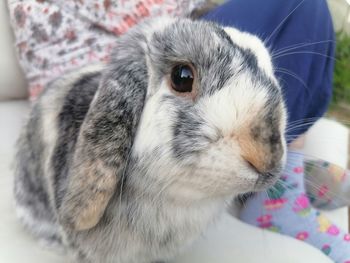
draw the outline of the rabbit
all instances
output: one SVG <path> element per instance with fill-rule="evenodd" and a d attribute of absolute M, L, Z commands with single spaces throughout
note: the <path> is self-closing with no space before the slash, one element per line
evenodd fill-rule
<path fill-rule="evenodd" d="M 67 74 L 52 82 L 33 105 L 29 118 L 19 139 L 14 192 L 18 216 L 24 225 L 40 240 L 63 247 L 75 262 L 112 263 L 145 263 L 168 261 L 185 249 L 225 212 L 227 202 L 240 194 L 264 190 L 275 183 L 285 163 L 286 143 L 284 136 L 286 123 L 286 110 L 280 86 L 274 74 L 269 51 L 256 36 L 210 22 L 196 21 L 186 18 L 166 18 L 162 17 L 139 24 L 116 40 L 116 46 L 109 63 L 88 66 Z"/>

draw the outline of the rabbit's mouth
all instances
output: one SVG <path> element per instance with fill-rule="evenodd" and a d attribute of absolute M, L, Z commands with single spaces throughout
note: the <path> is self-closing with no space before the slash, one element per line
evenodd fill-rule
<path fill-rule="evenodd" d="M 262 191 L 272 186 L 279 180 L 282 170 L 282 164 L 281 166 L 275 169 L 274 171 L 265 173 L 259 173 L 259 174 L 254 187 L 254 191 Z"/>
<path fill-rule="evenodd" d="M 282 161 L 279 162 L 272 170 L 263 172 L 259 171 L 253 164 L 248 161 L 246 161 L 247 165 L 251 171 L 252 170 L 255 174 L 256 172 L 257 178 L 254 187 L 253 191 L 260 191 L 264 190 L 269 187 L 273 186 L 279 179 L 282 171 L 283 169 Z"/>

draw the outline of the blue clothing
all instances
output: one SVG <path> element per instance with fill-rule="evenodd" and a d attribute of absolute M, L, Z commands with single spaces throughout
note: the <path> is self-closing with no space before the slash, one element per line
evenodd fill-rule
<path fill-rule="evenodd" d="M 335 39 L 332 20 L 325 0 L 290 0 L 286 1 L 276 0 L 231 0 L 204 15 L 203 19 L 214 21 L 220 24 L 237 28 L 257 35 L 266 41 L 271 51 L 277 51 L 292 45 L 324 41 L 322 43 L 310 45 L 292 50 L 286 53 L 298 52 L 297 53 L 274 58 L 273 62 L 276 69 L 276 74 L 283 89 L 288 111 L 288 123 L 298 121 L 299 128 L 288 131 L 288 140 L 305 132 L 315 120 L 324 114 L 330 101 L 332 90 L 332 81 L 334 61 Z M 313 118 L 311 124 L 309 118 Z"/>

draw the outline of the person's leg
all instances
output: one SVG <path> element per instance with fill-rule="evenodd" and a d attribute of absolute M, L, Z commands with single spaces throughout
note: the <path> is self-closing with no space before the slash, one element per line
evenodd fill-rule
<path fill-rule="evenodd" d="M 285 234 L 313 245 L 331 258 L 337 263 L 350 263 L 350 235 L 331 222 L 321 213 L 316 209 L 312 207 L 305 191 L 304 178 L 304 157 L 302 153 L 292 147 L 288 153 L 287 165 L 283 173 L 280 181 L 273 187 L 266 192 L 257 194 L 246 202 L 245 206 L 240 215 L 240 219 L 247 223 L 269 230 L 283 234 Z"/>

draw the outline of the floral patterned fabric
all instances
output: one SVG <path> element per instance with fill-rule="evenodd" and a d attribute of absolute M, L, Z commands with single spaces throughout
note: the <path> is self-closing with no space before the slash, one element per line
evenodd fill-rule
<path fill-rule="evenodd" d="M 316 209 L 312 207 L 305 190 L 304 179 L 304 157 L 302 153 L 288 151 L 287 165 L 280 180 L 271 188 L 268 191 L 256 194 L 253 198 L 248 199 L 241 212 L 240 217 L 243 221 L 267 230 L 287 235 L 308 243 L 319 249 L 336 263 L 350 263 L 350 234 L 342 230 Z"/>
<path fill-rule="evenodd" d="M 175 16 L 184 16 L 193 11 L 195 7 L 201 4 L 205 0 L 120 0 L 116 1 L 108 0 L 73 0 L 69 1 L 59 0 L 8 0 L 10 16 L 16 39 L 16 46 L 20 63 L 28 80 L 31 100 L 35 98 L 43 89 L 47 83 L 66 72 L 82 66 L 100 61 L 108 61 L 110 52 L 117 37 L 145 18 L 164 15 Z"/>

